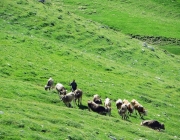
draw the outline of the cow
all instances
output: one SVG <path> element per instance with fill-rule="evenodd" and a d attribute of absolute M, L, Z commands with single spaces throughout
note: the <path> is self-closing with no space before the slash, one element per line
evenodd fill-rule
<path fill-rule="evenodd" d="M 104 102 L 104 106 L 107 107 L 111 107 L 111 100 L 108 98 L 106 98 Z"/>
<path fill-rule="evenodd" d="M 143 119 L 143 116 L 146 115 L 147 115 L 147 110 L 145 110 L 145 108 L 138 102 L 134 99 L 131 101 L 131 103 L 134 108 L 136 114 L 137 116 L 137 111 L 142 119 Z"/>
<path fill-rule="evenodd" d="M 81 89 L 77 89 L 74 91 L 75 95 L 75 104 L 77 99 L 78 101 L 78 105 L 82 105 L 82 97 L 83 93 Z"/>
<path fill-rule="evenodd" d="M 155 130 L 159 130 L 160 132 L 161 129 L 165 130 L 165 125 L 164 124 L 159 122 L 156 120 L 145 120 L 141 122 L 142 127 L 143 126 L 146 126 Z"/>
<path fill-rule="evenodd" d="M 129 103 L 127 105 L 128 113 L 131 117 L 132 112 L 133 114 L 134 108 L 130 103 Z"/>
<path fill-rule="evenodd" d="M 46 89 L 44 90 L 48 90 L 49 89 L 50 90 L 53 86 L 54 82 L 52 78 L 50 77 L 47 82 L 47 83 L 44 88 Z"/>
<path fill-rule="evenodd" d="M 128 113 L 131 117 L 131 115 L 133 112 L 134 108 L 131 103 L 130 104 L 128 100 L 124 99 L 123 102 L 123 104 L 126 104 L 127 106 Z"/>
<path fill-rule="evenodd" d="M 74 106 L 75 104 L 74 98 L 75 100 L 75 93 L 73 92 L 71 92 L 65 95 L 60 95 L 60 100 L 64 102 L 66 105 L 66 106 L 71 107 L 71 104 L 69 104 L 73 101 L 74 101 Z"/>
<path fill-rule="evenodd" d="M 93 112 L 97 112 L 99 114 L 104 115 L 105 113 L 105 115 L 111 110 L 109 108 L 105 108 L 105 107 L 97 104 L 93 101 L 88 101 L 87 105 L 88 103 L 88 108 L 89 112 L 91 109 Z"/>
<path fill-rule="evenodd" d="M 117 109 L 120 109 L 122 104 L 123 104 L 122 100 L 120 99 L 119 98 L 116 102 L 116 105 Z"/>
<path fill-rule="evenodd" d="M 133 106 L 138 103 L 138 101 L 134 99 L 132 99 L 131 103 Z"/>
<path fill-rule="evenodd" d="M 126 104 L 122 104 L 120 109 L 118 111 L 119 115 L 122 116 L 122 119 L 127 120 L 128 117 L 129 119 L 127 112 L 127 105 Z"/>
<path fill-rule="evenodd" d="M 55 87 L 59 95 L 66 95 L 67 91 L 67 89 L 66 91 L 64 87 L 61 83 L 57 83 Z"/>
<path fill-rule="evenodd" d="M 135 103 L 134 108 L 136 112 L 137 110 L 141 118 L 143 118 L 144 115 L 147 115 L 147 110 L 145 110 L 145 108 L 140 104 L 136 104 Z M 137 112 L 136 113 L 137 116 Z"/>
<path fill-rule="evenodd" d="M 111 100 L 108 98 L 106 98 L 104 102 L 105 109 L 106 107 L 108 110 L 109 117 L 111 114 Z"/>
<path fill-rule="evenodd" d="M 93 101 L 97 104 L 102 104 L 102 101 L 99 95 L 97 94 L 96 93 L 93 97 Z"/>

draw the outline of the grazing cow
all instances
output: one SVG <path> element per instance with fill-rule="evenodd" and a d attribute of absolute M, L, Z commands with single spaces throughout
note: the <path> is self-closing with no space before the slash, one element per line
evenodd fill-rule
<path fill-rule="evenodd" d="M 108 98 L 106 98 L 104 102 L 105 109 L 106 107 L 108 110 L 109 117 L 111 114 L 111 100 Z"/>
<path fill-rule="evenodd" d="M 93 101 L 97 104 L 102 104 L 102 100 L 101 100 L 99 95 L 97 93 L 95 96 L 94 94 Z"/>
<path fill-rule="evenodd" d="M 143 106 L 134 99 L 131 101 L 131 103 L 135 110 L 137 116 L 137 110 L 141 118 L 143 118 L 143 115 L 147 115 L 147 112 Z"/>
<path fill-rule="evenodd" d="M 67 91 L 67 89 L 66 91 L 64 87 L 61 83 L 57 83 L 55 87 L 59 95 L 66 95 Z"/>
<path fill-rule="evenodd" d="M 106 108 L 105 106 L 106 111 L 109 116 L 111 116 L 111 107 L 107 106 Z"/>
<path fill-rule="evenodd" d="M 132 99 L 131 104 L 134 106 L 137 102 L 138 104 L 138 101 L 134 99 Z"/>
<path fill-rule="evenodd" d="M 120 109 L 122 104 L 123 104 L 122 100 L 120 99 L 119 98 L 116 102 L 116 105 L 117 109 Z"/>
<path fill-rule="evenodd" d="M 143 115 L 147 115 L 147 110 L 145 110 L 143 106 L 140 104 L 135 104 L 134 107 L 135 110 L 137 110 L 141 118 L 143 118 Z M 137 115 L 137 112 L 136 113 Z"/>
<path fill-rule="evenodd" d="M 50 90 L 53 86 L 54 82 L 52 78 L 50 77 L 48 80 L 46 85 L 45 86 L 45 90 L 49 90 L 48 89 Z"/>
<path fill-rule="evenodd" d="M 128 113 L 131 117 L 131 113 L 133 113 L 134 107 L 133 108 L 132 104 L 130 104 L 128 100 L 124 99 L 123 102 L 123 104 L 126 104 L 127 106 Z"/>
<path fill-rule="evenodd" d="M 122 104 L 121 107 L 122 108 L 118 110 L 119 115 L 122 116 L 122 119 L 127 120 L 128 117 L 129 119 L 127 112 L 127 105 L 126 104 Z"/>
<path fill-rule="evenodd" d="M 96 112 L 102 115 L 105 114 L 106 114 L 110 111 L 109 108 L 106 108 L 97 104 L 93 101 L 88 101 L 88 107 L 89 111 L 92 110 L 94 112 Z"/>
<path fill-rule="evenodd" d="M 123 104 L 128 104 L 130 102 L 126 99 L 124 99 L 123 102 Z"/>
<path fill-rule="evenodd" d="M 73 100 L 74 102 L 75 96 L 74 92 L 71 92 L 65 95 L 61 95 L 60 97 L 60 100 L 64 102 L 66 105 L 66 106 L 71 107 L 71 104 L 70 104 Z M 75 106 L 75 101 L 74 104 Z"/>
<path fill-rule="evenodd" d="M 129 102 L 127 105 L 128 112 L 131 117 L 132 112 L 133 114 L 134 108 Z"/>
<path fill-rule="evenodd" d="M 111 100 L 108 98 L 106 98 L 104 102 L 104 106 L 107 107 L 111 107 Z"/>
<path fill-rule="evenodd" d="M 149 127 L 153 129 L 161 131 L 159 130 L 163 129 L 165 130 L 165 128 L 164 124 L 159 122 L 156 120 L 145 120 L 141 122 L 141 125 Z"/>
<path fill-rule="evenodd" d="M 82 97 L 83 93 L 82 90 L 78 89 L 77 89 L 74 91 L 75 95 L 75 104 L 77 99 L 78 101 L 78 105 L 82 105 Z"/>

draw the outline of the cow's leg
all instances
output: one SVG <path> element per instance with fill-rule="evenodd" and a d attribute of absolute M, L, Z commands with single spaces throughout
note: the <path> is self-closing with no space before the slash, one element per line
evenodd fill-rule
<path fill-rule="evenodd" d="M 139 112 L 140 118 L 143 119 L 143 115 Z"/>

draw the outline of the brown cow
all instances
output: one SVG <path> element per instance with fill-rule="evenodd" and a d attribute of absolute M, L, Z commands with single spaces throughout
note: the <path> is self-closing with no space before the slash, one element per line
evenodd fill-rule
<path fill-rule="evenodd" d="M 75 104 L 77 99 L 78 101 L 78 105 L 82 105 L 82 97 L 83 93 L 82 90 L 78 89 L 77 89 L 74 91 L 75 95 Z"/>
<path fill-rule="evenodd" d="M 124 99 L 123 102 L 123 104 L 126 104 L 127 106 L 128 113 L 131 117 L 131 113 L 133 113 L 134 107 L 133 108 L 132 104 L 130 104 L 128 100 Z"/>
<path fill-rule="evenodd" d="M 143 118 L 143 115 L 147 115 L 147 110 L 145 110 L 145 108 L 139 103 L 134 99 L 131 101 L 131 103 L 135 110 L 137 116 L 137 110 L 141 118 Z"/>

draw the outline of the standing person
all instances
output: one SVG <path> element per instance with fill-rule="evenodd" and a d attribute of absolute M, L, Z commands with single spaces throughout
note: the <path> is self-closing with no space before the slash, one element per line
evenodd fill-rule
<path fill-rule="evenodd" d="M 74 79 L 70 84 L 70 85 L 72 88 L 71 87 L 72 91 L 75 91 L 77 88 L 77 84 Z"/>

